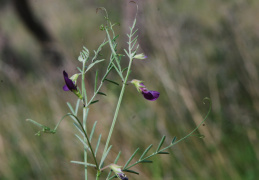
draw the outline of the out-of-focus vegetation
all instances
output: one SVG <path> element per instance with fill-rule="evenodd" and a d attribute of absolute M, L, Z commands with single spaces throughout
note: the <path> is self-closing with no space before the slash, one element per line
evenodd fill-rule
<path fill-rule="evenodd" d="M 107 163 L 112 163 L 118 151 L 123 150 L 119 164 L 123 165 L 138 146 L 143 151 L 149 145 L 158 143 L 163 135 L 167 135 L 166 144 L 175 136 L 179 138 L 190 132 L 203 118 L 207 112 L 209 106 L 203 103 L 203 97 L 210 97 L 212 101 L 212 112 L 204 126 L 200 127 L 199 133 L 205 135 L 204 139 L 192 137 L 172 148 L 169 155 L 162 155 L 153 159 L 155 163 L 139 165 L 132 169 L 140 172 L 140 176 L 127 174 L 130 179 L 235 179 L 256 179 L 259 175 L 259 146 L 258 142 L 259 90 L 258 70 L 259 66 L 259 29 L 257 17 L 259 17 L 259 0 L 217 1 L 195 1 L 160 1 L 151 0 L 139 2 L 138 24 L 141 49 L 149 56 L 148 60 L 136 62 L 131 77 L 144 80 L 148 88 L 161 91 L 161 96 L 156 102 L 147 102 L 138 94 L 133 86 L 129 86 L 126 92 L 116 128 L 112 137 L 113 148 Z M 120 36 L 121 48 L 126 46 L 125 41 L 128 24 L 132 22 L 136 10 L 134 5 L 119 1 L 47 0 L 35 0 L 30 2 L 38 19 L 43 22 L 56 41 L 56 46 L 64 57 L 64 65 L 57 67 L 42 56 L 41 48 L 37 42 L 30 34 L 16 15 L 9 1 L 1 1 L 0 20 L 0 164 L 0 180 L 25 179 L 84 179 L 83 167 L 70 163 L 70 160 L 81 160 L 83 156 L 82 146 L 73 135 L 75 131 L 71 120 L 64 121 L 55 135 L 44 134 L 40 137 L 34 136 L 38 129 L 24 120 L 31 117 L 43 124 L 53 127 L 63 115 L 69 111 L 66 102 L 76 103 L 73 93 L 63 92 L 62 87 L 64 83 L 62 72 L 64 68 L 71 74 L 76 71 L 77 58 L 83 45 L 90 49 L 96 49 L 105 36 L 99 29 L 100 24 L 104 23 L 102 13 L 96 14 L 95 9 L 100 6 L 105 7 L 108 11 L 112 20 L 121 24 L 116 28 Z M 99 121 L 96 132 L 106 137 L 112 116 L 119 89 L 110 84 L 103 90 L 108 95 L 90 109 L 88 122 L 91 127 L 95 119 Z M 90 73 L 87 82 L 91 91 L 93 73 Z M 94 175 L 89 179 L 94 179 Z"/>

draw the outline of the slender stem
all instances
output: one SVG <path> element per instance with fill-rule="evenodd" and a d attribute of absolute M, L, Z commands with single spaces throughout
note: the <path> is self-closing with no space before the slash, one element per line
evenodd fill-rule
<path fill-rule="evenodd" d="M 205 99 L 204 97 L 204 100 L 208 100 L 209 102 L 209 110 L 205 117 L 202 121 L 197 127 L 196 125 L 196 128 L 184 137 L 177 141 L 162 149 L 159 151 L 161 152 L 180 142 L 189 137 L 196 131 L 197 131 L 200 126 L 205 122 L 209 115 L 211 111 L 212 105 L 211 101 L 210 99 L 206 97 Z"/>
<path fill-rule="evenodd" d="M 83 107 L 84 105 L 83 112 L 83 127 L 80 121 L 79 125 L 80 123 L 81 125 L 81 127 L 83 131 L 85 134 L 84 140 L 86 144 L 87 142 L 87 140 L 90 148 L 91 148 L 90 142 L 88 140 L 86 131 L 86 119 L 88 118 L 86 118 L 88 114 L 88 109 L 85 108 L 85 104 L 87 103 L 87 96 L 86 92 L 84 79 L 85 77 L 85 62 L 87 61 L 83 61 L 82 74 L 81 87 L 83 98 Z M 87 150 L 84 146 L 84 160 L 85 164 L 87 164 Z M 89 179 L 88 178 L 88 172 L 87 165 L 85 165 L 84 169 L 85 173 L 85 180 Z"/>
<path fill-rule="evenodd" d="M 94 99 L 98 93 L 101 88 L 103 84 L 104 79 L 105 79 L 111 70 L 111 69 L 112 68 L 108 69 L 103 77 L 99 86 L 96 91 L 95 91 L 93 95 L 89 101 L 86 105 L 85 107 L 88 107 Z"/>
<path fill-rule="evenodd" d="M 84 83 L 85 75 L 85 63 L 86 61 L 83 62 L 82 73 L 82 80 L 81 84 L 82 84 L 81 88 L 83 97 L 83 101 L 84 107 L 87 102 L 87 96 L 85 88 L 85 81 Z"/>
<path fill-rule="evenodd" d="M 124 93 L 127 81 L 130 73 L 133 60 L 133 56 L 131 50 L 132 50 L 131 43 L 131 37 L 132 31 L 134 27 L 132 27 L 131 30 L 129 38 L 129 46 L 128 51 L 130 56 L 129 57 L 129 63 L 127 71 L 125 78 L 122 78 L 123 82 L 123 86 L 122 86 L 120 94 L 116 108 L 113 119 L 111 126 L 106 142 L 105 147 L 103 152 L 102 157 L 103 158 L 107 151 L 109 144 L 111 136 L 113 132 L 114 128 L 118 115 L 118 114 L 122 100 Z M 106 31 L 108 38 L 110 47 L 115 58 L 117 58 L 116 53 L 112 44 L 109 34 L 108 29 L 106 29 Z"/>
<path fill-rule="evenodd" d="M 152 154 L 140 160 L 139 160 L 126 168 L 125 169 L 125 170 L 129 169 L 142 161 L 147 159 L 153 156 L 159 154 L 157 153 L 162 152 L 167 149 L 180 142 L 191 136 L 207 119 L 211 111 L 212 106 L 211 101 L 209 98 L 204 98 L 204 100 L 208 100 L 210 104 L 209 109 L 205 117 L 199 125 L 195 128 L 188 134 L 179 140 L 173 143 L 172 143 L 168 146 L 156 152 L 155 152 Z"/>
<path fill-rule="evenodd" d="M 120 94 L 116 108 L 113 119 L 111 127 L 107 138 L 105 147 L 103 152 L 102 159 L 103 157 L 106 152 L 108 148 L 111 136 L 116 122 L 117 118 L 121 103 L 122 99 L 125 89 L 125 84 L 124 82 L 120 93 Z"/>
<path fill-rule="evenodd" d="M 74 115 L 70 113 L 66 114 L 72 116 L 77 120 L 77 121 L 81 128 L 83 132 L 89 146 L 90 150 L 95 162 L 97 168 L 98 168 L 98 164 L 96 158 L 94 154 L 94 152 L 89 139 L 85 130 L 82 124 L 78 118 Z"/>
<path fill-rule="evenodd" d="M 103 157 L 106 152 L 108 148 L 111 136 L 117 119 L 118 115 L 118 114 L 122 100 L 124 93 L 126 85 L 127 80 L 130 73 L 131 66 L 133 61 L 133 57 L 132 59 L 131 57 L 129 63 L 127 73 L 125 77 L 125 79 L 123 83 L 118 101 L 114 115 L 111 127 L 107 138 L 105 147 L 103 152 L 102 159 Z"/>
<path fill-rule="evenodd" d="M 101 170 L 97 170 L 96 179 L 96 180 L 100 180 L 99 179 L 101 173 Z"/>
<path fill-rule="evenodd" d="M 87 143 L 89 146 L 90 150 L 95 162 L 95 164 L 98 170 L 99 170 L 98 168 L 98 164 L 96 159 L 95 154 L 93 150 L 92 146 L 88 137 L 85 129 L 84 128 L 84 127 L 81 122 L 78 118 L 78 117 L 73 114 L 70 113 L 66 113 L 68 114 L 64 115 L 58 123 L 53 131 L 54 133 L 58 127 L 58 126 L 61 122 L 66 116 L 70 116 L 74 117 L 77 122 L 81 128 L 87 141 Z M 89 111 L 87 109 L 89 108 L 84 108 L 87 110 L 86 113 Z"/>
<path fill-rule="evenodd" d="M 85 107 L 83 109 L 83 127 L 85 132 L 87 131 L 86 124 L 86 123 L 88 112 L 89 109 Z M 87 162 L 87 148 L 84 147 L 84 155 L 85 169 L 85 180 L 89 179 L 87 177 L 88 172 L 87 174 L 87 164 L 86 166 Z M 84 139 L 85 143 L 87 143 L 87 140 L 85 136 Z"/>

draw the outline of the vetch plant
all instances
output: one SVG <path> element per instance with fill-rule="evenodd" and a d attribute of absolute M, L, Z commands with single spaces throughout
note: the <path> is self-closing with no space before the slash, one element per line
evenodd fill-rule
<path fill-rule="evenodd" d="M 69 72 L 63 71 L 64 83 L 63 90 L 74 93 L 78 99 L 75 108 L 69 102 L 67 104 L 71 112 L 64 115 L 60 120 L 54 129 L 52 129 L 37 122 L 31 119 L 26 119 L 30 122 L 41 128 L 41 130 L 35 134 L 39 136 L 43 133 L 48 133 L 55 134 L 59 125 L 66 117 L 70 117 L 74 121 L 74 125 L 79 132 L 75 135 L 84 146 L 84 159 L 81 161 L 70 161 L 73 163 L 79 164 L 84 166 L 85 176 L 85 180 L 88 180 L 88 169 L 93 167 L 96 171 L 96 179 L 103 178 L 104 171 L 109 172 L 106 179 L 112 179 L 116 177 L 122 180 L 128 180 L 126 173 L 130 173 L 139 174 L 139 173 L 130 169 L 134 166 L 141 163 L 151 163 L 150 158 L 156 155 L 165 154 L 169 154 L 166 150 L 171 147 L 189 137 L 195 132 L 206 119 L 211 109 L 211 102 L 209 111 L 207 115 L 195 129 L 184 137 L 178 140 L 177 141 L 175 136 L 167 147 L 163 147 L 166 136 L 162 137 L 155 150 L 151 154 L 150 152 L 153 145 L 148 146 L 136 162 L 131 163 L 140 149 L 138 147 L 135 151 L 124 165 L 117 164 L 122 152 L 118 152 L 117 156 L 113 163 L 107 163 L 106 160 L 112 147 L 110 144 L 111 139 L 120 109 L 120 108 L 127 84 L 130 83 L 134 85 L 139 93 L 143 95 L 143 100 L 154 101 L 158 99 L 160 94 L 158 91 L 148 90 L 142 80 L 133 79 L 129 80 L 133 62 L 138 63 L 137 61 L 148 58 L 143 53 L 137 54 L 139 46 L 137 42 L 138 38 L 137 31 L 135 27 L 136 23 L 136 18 L 135 18 L 128 34 L 128 48 L 124 49 L 125 55 L 118 54 L 117 47 L 118 45 L 116 41 L 118 37 L 115 33 L 113 28 L 116 25 L 111 22 L 105 9 L 103 8 L 98 8 L 97 11 L 101 10 L 105 11 L 105 16 L 106 24 L 101 26 L 101 30 L 107 35 L 94 53 L 93 57 L 90 58 L 90 51 L 84 46 L 77 60 L 81 62 L 82 68 L 77 68 L 79 72 L 69 77 Z M 111 71 L 115 71 L 122 81 L 122 84 L 116 107 L 114 113 L 112 123 L 109 130 L 108 136 L 106 138 L 105 145 L 101 157 L 97 156 L 97 152 L 102 138 L 101 133 L 98 137 L 97 143 L 92 141 L 95 134 L 96 120 L 92 128 L 88 127 L 87 120 L 90 105 L 99 101 L 96 99 L 97 95 L 107 96 L 101 90 L 105 83 L 119 84 L 113 80 L 109 79 L 109 75 Z M 85 85 L 85 81 L 90 81 L 90 79 L 85 79 L 86 75 L 95 65 L 106 62 L 107 65 L 104 69 L 104 74 L 100 77 L 98 69 L 95 73 L 94 85 L 93 90 L 94 93 L 90 96 Z M 98 59 L 100 58 L 99 54 L 104 46 L 108 46 L 110 50 L 110 57 L 105 59 Z M 81 108 L 83 114 L 82 119 L 79 118 L 78 113 Z M 127 67 L 122 67 L 122 61 L 127 61 L 128 63 Z M 77 81 L 81 78 L 81 87 L 77 86 Z M 204 99 L 210 102 L 209 97 Z M 90 163 L 89 159 L 95 163 Z"/>

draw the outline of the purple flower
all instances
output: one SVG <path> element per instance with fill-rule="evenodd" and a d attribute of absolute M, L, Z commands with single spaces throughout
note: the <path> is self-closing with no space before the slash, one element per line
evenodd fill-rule
<path fill-rule="evenodd" d="M 115 164 L 111 164 L 107 167 L 110 167 L 115 173 L 117 177 L 121 180 L 128 180 L 128 179 L 124 173 L 122 172 L 121 168 L 122 167 Z"/>
<path fill-rule="evenodd" d="M 77 77 L 78 79 L 79 74 L 76 74 L 71 77 L 71 78 L 72 79 L 68 78 L 68 74 L 64 71 L 63 70 L 63 74 L 65 82 L 66 85 L 63 86 L 63 90 L 65 91 L 69 91 L 69 90 L 75 94 L 77 96 L 79 97 L 77 98 L 83 99 L 83 97 L 80 92 L 77 88 L 76 83 Z"/>
<path fill-rule="evenodd" d="M 148 90 L 142 82 L 142 81 L 134 79 L 130 82 L 135 85 L 137 89 L 144 97 L 146 99 L 150 101 L 154 101 L 159 97 L 160 93 L 158 91 L 154 91 Z"/>
<path fill-rule="evenodd" d="M 160 93 L 156 91 L 147 90 L 142 82 L 141 84 L 140 82 L 140 86 L 141 85 L 144 87 L 140 87 L 141 92 L 145 99 L 152 101 L 154 101 L 159 97 Z"/>
<path fill-rule="evenodd" d="M 122 180 L 128 180 L 128 179 L 124 173 L 117 173 L 117 176 Z"/>
<path fill-rule="evenodd" d="M 77 92 L 77 88 L 75 84 L 72 80 L 68 78 L 68 74 L 64 71 L 63 70 L 63 74 L 66 85 L 63 86 L 63 90 L 65 91 L 69 91 L 70 90 L 71 91 L 76 90 Z"/>

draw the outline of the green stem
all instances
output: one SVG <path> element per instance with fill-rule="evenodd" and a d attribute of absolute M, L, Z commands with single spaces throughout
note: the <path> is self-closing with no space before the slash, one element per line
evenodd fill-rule
<path fill-rule="evenodd" d="M 87 141 L 87 143 L 89 146 L 90 150 L 95 162 L 95 164 L 97 168 L 98 169 L 99 169 L 98 166 L 98 164 L 95 156 L 94 153 L 92 146 L 85 130 L 82 124 L 78 118 L 74 115 L 70 113 L 66 114 L 72 116 L 73 116 L 76 120 L 80 126 L 82 130 Z"/>
<path fill-rule="evenodd" d="M 103 84 L 104 80 L 110 72 L 111 71 L 111 67 L 110 69 L 108 69 L 103 77 L 99 86 L 95 92 L 94 93 L 94 94 L 86 105 L 85 107 L 88 107 L 94 99 L 98 93 L 101 88 Z"/>
<path fill-rule="evenodd" d="M 107 151 L 109 145 L 110 139 L 114 129 L 118 115 L 118 114 L 122 100 L 124 93 L 126 85 L 130 72 L 133 60 L 133 56 L 131 50 L 132 50 L 131 43 L 131 36 L 129 36 L 129 43 L 128 54 L 130 55 L 129 58 L 129 63 L 127 71 L 125 78 L 121 78 L 123 79 L 123 85 L 121 89 L 120 95 L 118 101 L 114 115 L 111 127 L 106 141 L 105 147 L 103 152 L 102 157 L 103 158 Z M 109 34 L 108 29 L 106 29 L 106 31 L 108 38 L 110 47 L 115 58 L 117 58 L 116 53 L 112 44 Z M 133 27 L 132 26 L 130 34 L 132 34 Z M 101 168 L 100 166 L 99 168 Z"/>
<path fill-rule="evenodd" d="M 86 122 L 88 114 L 89 109 L 85 107 L 83 109 L 83 127 L 85 132 L 87 131 L 86 124 Z M 86 164 L 87 164 L 87 152 L 87 148 L 84 147 L 84 160 L 85 164 Z M 88 165 L 85 165 L 85 180 L 89 179 L 87 177 L 88 172 L 87 174 L 87 166 Z M 87 143 L 87 140 L 85 136 L 84 139 L 85 143 Z"/>
<path fill-rule="evenodd" d="M 114 115 L 111 127 L 107 138 L 105 147 L 103 152 L 102 159 L 103 157 L 106 152 L 108 148 L 111 136 L 113 132 L 114 128 L 118 115 L 118 114 L 122 100 L 124 93 L 126 85 L 126 83 L 128 79 L 130 72 L 131 66 L 133 61 L 133 57 L 132 59 L 131 57 L 129 63 L 127 73 L 125 77 L 125 79 L 123 83 L 118 101 Z"/>
<path fill-rule="evenodd" d="M 179 140 L 160 150 L 160 152 L 161 152 L 180 142 L 191 136 L 195 131 L 197 131 L 200 126 L 205 122 L 208 117 L 210 113 L 212 108 L 212 104 L 210 99 L 206 97 L 207 98 L 202 99 L 204 100 L 202 101 L 207 100 L 209 101 L 209 110 L 205 117 L 202 121 L 197 127 L 196 125 L 196 128 L 187 135 Z"/>
<path fill-rule="evenodd" d="M 105 147 L 103 152 L 102 159 L 103 157 L 106 152 L 108 148 L 111 136 L 116 122 L 118 115 L 118 114 L 120 107 L 123 96 L 125 89 L 125 84 L 124 82 L 120 93 L 120 94 L 116 108 L 113 119 L 111 127 L 107 138 Z"/>
<path fill-rule="evenodd" d="M 95 162 L 95 164 L 98 170 L 99 170 L 97 161 L 93 150 L 92 146 L 88 137 L 85 129 L 81 122 L 74 114 L 68 113 L 67 114 L 63 116 L 54 129 L 53 131 L 52 129 L 52 132 L 56 132 L 56 130 L 63 119 L 67 116 L 71 116 L 75 118 L 75 119 L 78 123 L 82 130 L 87 141 L 86 141 L 89 146 L 90 150 Z M 82 121 L 86 121 L 86 118 L 88 111 L 87 109 L 89 108 L 83 108 L 87 111 L 84 113 L 85 117 L 84 116 L 85 120 Z"/>
<path fill-rule="evenodd" d="M 148 159 L 153 156 L 159 154 L 157 153 L 162 152 L 166 150 L 174 145 L 175 145 L 180 142 L 191 136 L 207 119 L 211 111 L 212 106 L 211 101 L 210 99 L 206 97 L 205 99 L 204 97 L 204 100 L 208 100 L 210 104 L 208 113 L 207 113 L 205 117 L 199 125 L 188 134 L 179 140 L 173 143 L 172 143 L 168 146 L 156 152 L 155 152 L 152 154 L 140 160 L 139 160 L 126 168 L 125 169 L 125 170 L 129 169 L 142 161 Z"/>
<path fill-rule="evenodd" d="M 85 81 L 84 83 L 85 75 L 85 63 L 86 61 L 83 62 L 82 73 L 82 80 L 81 84 L 82 86 L 81 87 L 83 99 L 83 106 L 84 104 L 84 107 L 87 102 L 87 96 L 85 88 Z"/>
<path fill-rule="evenodd" d="M 81 85 L 82 85 L 81 87 L 83 99 L 83 107 L 84 105 L 83 112 L 83 127 L 82 125 L 80 121 L 79 121 L 80 123 L 79 123 L 85 135 L 84 140 L 86 144 L 88 140 L 88 144 L 92 152 L 92 148 L 87 136 L 86 129 L 86 119 L 88 118 L 86 118 L 88 114 L 88 109 L 85 108 L 85 104 L 87 103 L 87 96 L 85 86 L 85 80 L 84 82 L 85 76 L 85 62 L 87 61 L 83 61 L 82 74 Z M 84 160 L 85 164 L 87 164 L 87 150 L 84 146 Z M 85 180 L 89 179 L 88 178 L 87 175 L 88 177 L 88 172 L 87 165 L 85 165 L 84 169 L 85 173 Z M 94 157 L 94 154 L 93 155 Z"/>
<path fill-rule="evenodd" d="M 96 179 L 96 180 L 100 180 L 99 179 L 101 173 L 101 170 L 97 170 Z"/>

